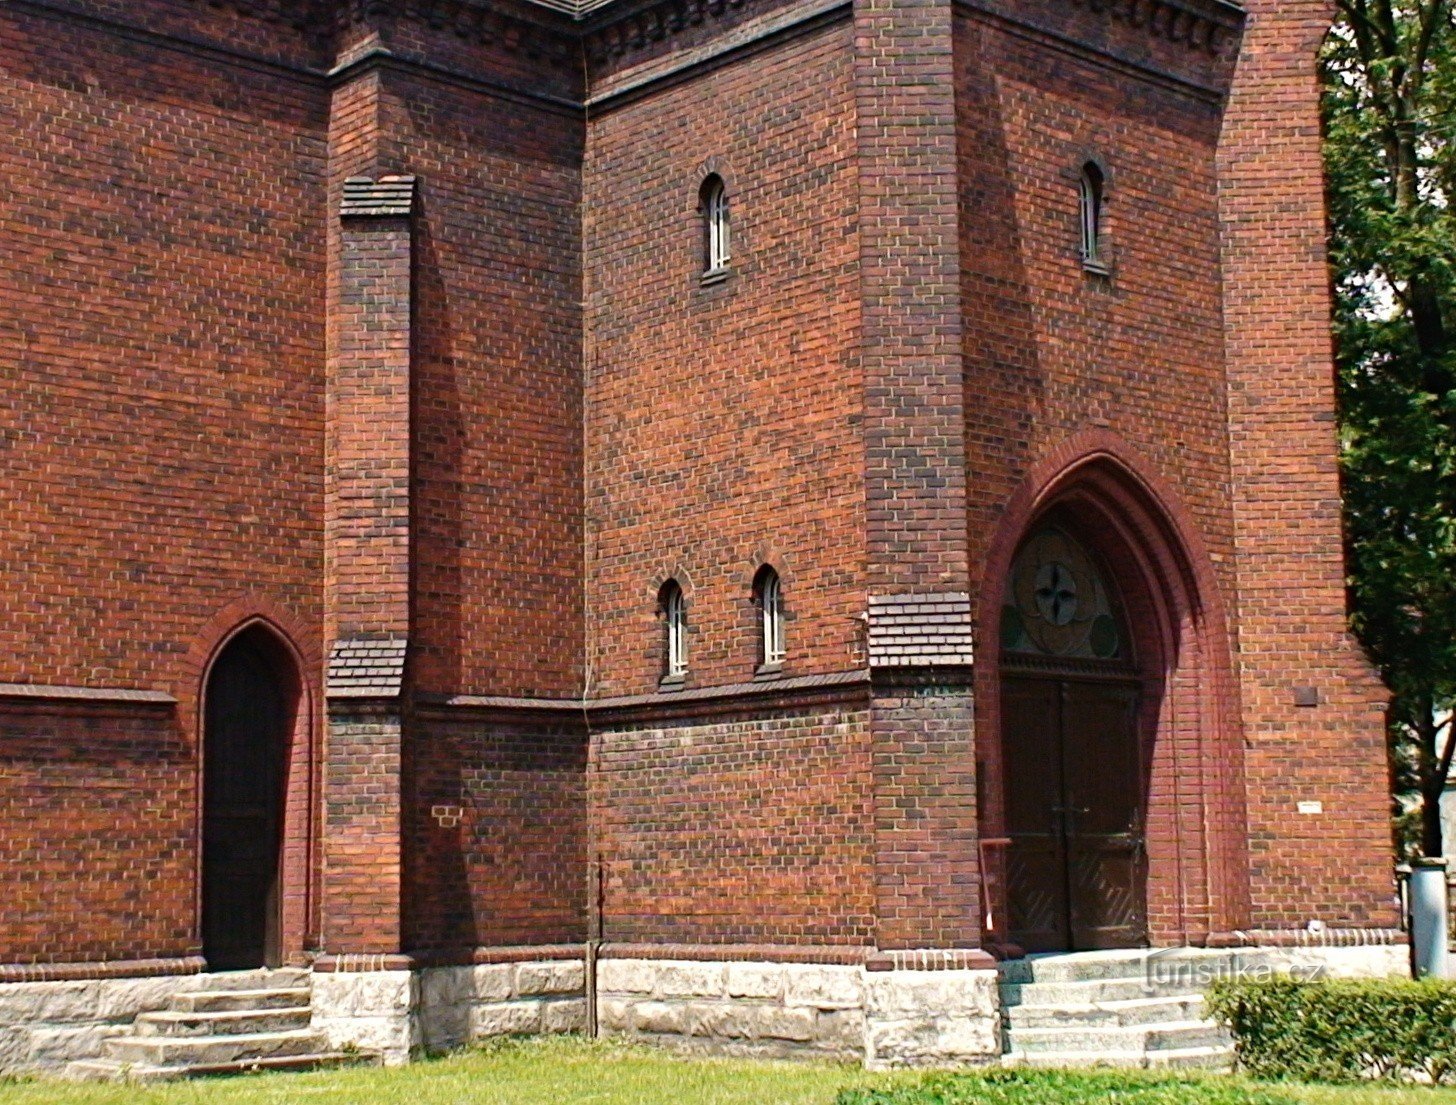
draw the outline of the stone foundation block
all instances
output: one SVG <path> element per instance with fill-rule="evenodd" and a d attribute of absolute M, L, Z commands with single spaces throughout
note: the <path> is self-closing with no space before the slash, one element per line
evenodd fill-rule
<path fill-rule="evenodd" d="M 352 973 L 317 973 L 312 980 L 313 1028 L 323 1034 L 332 1048 L 341 1049 L 353 1047 L 378 1052 L 386 1065 L 398 1065 L 408 1061 L 412 1050 L 423 1044 L 421 1018 L 417 1015 L 421 983 L 413 971 L 379 971 Z"/>
<path fill-rule="evenodd" d="M 515 991 L 518 996 L 541 995 L 578 995 L 584 993 L 585 983 L 584 964 L 578 960 L 521 964 L 516 968 L 515 981 Z"/>
<path fill-rule="evenodd" d="M 657 973 L 656 993 L 662 997 L 719 997 L 725 993 L 726 965 L 721 963 L 668 962 L 661 965 Z"/>
<path fill-rule="evenodd" d="M 482 1004 L 471 1007 L 469 1018 L 469 1039 L 473 1041 L 506 1035 L 535 1034 L 542 1031 L 542 1001 L 512 1001 L 504 1003 Z"/>
<path fill-rule="evenodd" d="M 567 998 L 544 1002 L 541 1011 L 541 1030 L 546 1033 L 565 1033 L 584 1032 L 587 1026 L 587 1001 L 583 998 Z"/>
<path fill-rule="evenodd" d="M 786 977 L 781 965 L 753 963 L 729 963 L 726 972 L 726 991 L 729 997 L 777 1000 L 783 996 Z"/>
<path fill-rule="evenodd" d="M 600 992 L 651 994 L 657 989 L 657 962 L 645 960 L 609 960 L 600 960 L 597 966 L 598 988 Z"/>
<path fill-rule="evenodd" d="M 866 972 L 865 1063 L 872 1069 L 908 1066 L 943 1066 L 990 1063 L 1000 1058 L 1001 1046 L 999 977 L 995 970 L 902 971 Z"/>
<path fill-rule="evenodd" d="M 634 1005 L 632 1013 L 632 1027 L 639 1032 L 681 1035 L 688 1035 L 689 1013 L 687 1004 L 656 1001 L 645 1001 Z"/>
<path fill-rule="evenodd" d="M 181 975 L 151 977 L 0 984 L 0 1075 L 57 1070 L 73 1060 L 99 1057 L 105 1038 L 125 1033 L 137 1014 L 164 1009 L 174 994 L 199 987 L 207 975 Z"/>
<path fill-rule="evenodd" d="M 787 985 L 785 1004 L 791 1007 L 800 1006 L 828 1010 L 837 1009 L 862 1009 L 866 1003 L 862 969 L 854 967 L 786 965 L 785 974 Z"/>

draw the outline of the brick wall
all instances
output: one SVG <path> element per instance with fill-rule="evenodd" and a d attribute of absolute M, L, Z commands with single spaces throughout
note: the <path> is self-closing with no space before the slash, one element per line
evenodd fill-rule
<path fill-rule="evenodd" d="M 1076 497 L 1061 516 L 1123 576 L 1138 658 L 1145 668 L 1142 717 L 1149 921 L 1154 940 L 1182 942 L 1244 921 L 1241 811 L 1227 793 L 1238 773 L 1236 692 L 1229 674 L 1234 628 L 1216 612 L 1232 603 L 1234 588 L 1215 153 L 1227 67 L 1210 64 L 1207 53 L 1156 38 L 1140 57 L 1132 44 L 1152 37 L 1105 17 L 1102 53 L 1063 45 L 1049 71 L 1046 41 L 984 13 L 962 13 L 957 22 L 962 269 L 965 291 L 970 548 L 978 573 L 979 660 L 976 712 L 986 825 L 999 826 L 1002 789 L 1016 784 L 1001 774 L 996 635 L 1008 558 L 1030 525 L 1057 495 Z M 1106 175 L 1103 250 L 1110 276 L 1085 272 L 1080 256 L 1079 176 L 1087 161 L 1095 161 Z M 1108 451 L 1137 469 L 1049 486 L 1067 464 Z M 1019 16 L 1046 25 L 1046 8 L 1028 4 Z M 1127 57 L 1137 65 L 1109 65 L 1107 55 Z"/>
<path fill-rule="evenodd" d="M 332 951 L 443 949 L 582 938 L 589 859 L 604 860 L 604 937 L 616 941 L 966 946 L 977 934 L 974 725 L 994 744 L 995 571 L 1036 474 L 1077 442 L 1115 442 L 1151 476 L 1132 496 L 1163 503 L 1203 602 L 1196 663 L 1170 681 L 1154 783 L 1162 825 L 1203 803 L 1225 835 L 1212 843 L 1163 831 L 1152 850 L 1210 870 L 1204 890 L 1154 889 L 1156 929 L 1301 924 L 1312 905 L 1335 925 L 1387 921 L 1380 695 L 1343 635 L 1312 54 L 1329 14 L 1321 0 L 1253 5 L 1249 46 L 1220 146 L 1220 97 L 1233 52 L 1146 34 L 1111 9 L 1017 0 L 821 3 L 748 0 L 679 29 L 623 8 L 578 44 L 556 17 L 472 9 L 447 27 L 362 8 L 334 42 L 302 20 L 247 18 L 233 5 L 57 0 L 103 23 L 0 9 L 0 171 L 11 193 L 0 233 L 0 681 L 170 689 L 177 711 L 0 706 L 0 828 L 57 881 L 0 896 L 1 959 L 187 954 L 194 939 L 196 696 L 215 641 L 265 609 L 313 665 L 335 632 L 410 635 L 408 692 L 572 698 L 653 693 L 663 669 L 657 588 L 676 576 L 689 600 L 689 697 L 594 710 L 593 780 L 577 723 L 523 722 L 529 710 L 341 712 L 333 719 L 324 830 L 337 877 L 325 886 L 324 942 Z M 710 704 L 692 691 L 752 680 L 760 655 L 751 580 L 765 561 L 783 577 L 790 677 L 863 669 L 866 594 L 905 589 L 971 590 L 983 653 L 975 702 L 956 678 L 925 688 Z M 372 487 L 368 518 L 336 501 L 333 520 L 358 539 L 350 575 L 325 565 L 326 367 L 388 315 L 395 343 L 352 348 L 361 369 L 392 356 L 390 470 L 378 470 L 371 388 L 334 436 Z M 337 214 L 345 177 L 416 174 L 419 207 L 388 242 L 350 242 Z M 1089 157 L 1105 166 L 1111 279 L 1086 275 L 1077 257 L 1076 172 Z M 726 280 L 703 284 L 699 186 L 710 171 L 728 184 L 734 253 Z M 1248 915 L 1230 829 L 1243 814 L 1238 723 L 1248 740 L 1253 906 Z M 124 807 L 78 802 L 77 770 L 138 797 Z M 1294 687 L 1315 686 L 1320 706 L 1294 708 Z M 1320 798 L 1326 814 L 1300 820 L 1292 805 Z M 1221 667 L 1237 645 L 1241 691 Z M 322 79 L 341 55 L 348 79 Z"/>
<path fill-rule="evenodd" d="M 45 963 L 197 954 L 193 893 L 195 773 L 191 750 L 177 733 L 171 710 L 18 706 L 11 703 L 0 714 L 0 817 L 7 861 L 0 867 L 0 963 Z"/>
<path fill-rule="evenodd" d="M 874 931 L 869 721 L 865 708 L 845 702 L 834 708 L 742 712 L 717 719 L 650 724 L 615 724 L 596 735 L 592 799 L 596 849 L 602 861 L 602 937 L 613 944 L 652 941 L 695 944 L 872 944 Z"/>
<path fill-rule="evenodd" d="M 417 719 L 407 751 L 410 801 L 405 830 L 409 844 L 406 883 L 407 948 L 419 950 L 469 951 L 479 946 L 580 942 L 585 939 L 588 895 L 586 811 L 586 740 L 579 723 L 554 724 L 452 717 L 447 712 Z"/>
<path fill-rule="evenodd" d="M 688 603 L 690 683 L 731 683 L 750 679 L 759 660 L 758 627 L 750 589 L 758 566 L 771 561 L 781 574 L 787 618 L 787 670 L 798 674 L 842 670 L 859 663 L 856 613 L 862 610 L 863 457 L 857 332 L 855 131 L 848 29 L 842 23 L 624 104 L 597 109 L 589 123 L 584 178 L 587 319 L 586 424 L 587 599 L 590 605 L 589 694 L 651 691 L 662 673 L 662 631 L 655 600 L 661 582 L 677 575 Z M 723 177 L 730 195 L 733 243 L 732 273 L 725 282 L 704 287 L 699 188 L 709 171 Z"/>
<path fill-rule="evenodd" d="M 323 386 L 323 95 L 311 82 L 136 42 L 121 46 L 100 31 L 7 8 L 0 12 L 0 102 L 8 136 L 0 161 L 9 196 L 0 259 L 0 373 L 5 381 L 0 406 L 0 515 L 8 538 L 0 547 L 0 680 L 173 688 L 179 661 L 215 612 L 240 596 L 258 593 L 316 627 L 320 616 Z"/>
<path fill-rule="evenodd" d="M 412 619 L 415 684 L 423 690 L 568 697 L 580 692 L 583 648 L 581 473 L 582 469 L 580 180 L 581 124 L 578 114 L 544 103 L 511 99 L 421 77 L 388 73 L 381 92 L 381 170 L 417 174 L 422 188 L 416 228 L 414 588 Z"/>
<path fill-rule="evenodd" d="M 316 80 L 267 65 L 252 66 L 9 6 L 0 12 L 0 114 L 9 137 L 0 158 L 8 193 L 0 265 L 0 511 L 7 537 L 0 545 L 0 681 L 168 689 L 182 701 L 176 710 L 135 714 L 96 704 L 49 711 L 0 704 L 0 756 L 6 781 L 0 834 L 15 845 L 0 911 L 0 961 L 63 961 L 196 954 L 195 718 L 203 655 L 248 612 L 277 611 L 315 654 L 321 614 L 323 165 L 327 99 Z M 151 29 L 182 31 L 284 60 L 310 57 L 313 48 L 288 27 L 244 22 L 217 8 L 158 4 Z M 98 14 L 136 19 L 130 5 L 95 5 Z M 230 608 L 231 625 L 214 624 Z"/>
<path fill-rule="evenodd" d="M 1383 718 L 1384 690 L 1346 633 L 1329 323 L 1329 304 L 1315 55 L 1334 15 L 1327 0 L 1251 1 L 1248 46 L 1241 62 L 1220 150 L 1222 190 L 1239 613 L 1254 923 L 1263 927 L 1296 926 L 1316 918 L 1330 924 L 1391 924 L 1394 917 Z M 1312 687 L 1319 705 L 1297 707 L 1295 690 Z M 1323 802 L 1323 814 L 1300 815 L 1299 801 Z"/>

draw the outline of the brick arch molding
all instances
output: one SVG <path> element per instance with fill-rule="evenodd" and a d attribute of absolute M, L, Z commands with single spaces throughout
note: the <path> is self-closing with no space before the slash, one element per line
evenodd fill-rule
<path fill-rule="evenodd" d="M 196 946 L 201 947 L 203 790 L 202 783 L 206 687 L 213 665 L 229 645 L 250 630 L 266 633 L 287 670 L 281 674 L 296 686 L 297 705 L 288 740 L 280 867 L 280 925 L 283 962 L 301 964 L 318 941 L 321 878 L 319 845 L 322 773 L 321 757 L 322 705 L 317 689 L 321 684 L 322 654 L 314 632 L 291 612 L 255 595 L 231 602 L 213 616 L 197 637 L 179 672 L 179 712 L 185 732 L 193 734 L 197 777 L 194 918 Z"/>
<path fill-rule="evenodd" d="M 1156 946 L 1196 945 L 1245 926 L 1249 912 L 1242 745 L 1231 645 L 1217 579 L 1197 527 L 1172 488 L 1139 453 L 1112 432 L 1093 429 L 1066 440 L 1034 466 L 1009 501 L 987 557 L 978 600 L 979 655 L 992 661 L 976 667 L 976 751 L 980 785 L 985 899 L 990 945 L 1007 942 L 999 920 L 1006 916 L 1003 840 L 1005 790 L 1001 731 L 999 611 L 1005 576 L 1022 541 L 1043 521 L 1054 517 L 1101 555 L 1123 595 L 1144 691 L 1138 724 L 1147 770 L 1148 916 L 1151 942 Z"/>

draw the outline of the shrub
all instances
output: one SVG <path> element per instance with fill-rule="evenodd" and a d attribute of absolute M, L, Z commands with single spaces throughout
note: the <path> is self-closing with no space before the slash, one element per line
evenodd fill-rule
<path fill-rule="evenodd" d="M 1258 980 L 1221 980 L 1210 990 L 1208 1011 L 1232 1030 L 1239 1067 L 1257 1079 L 1347 1082 L 1369 1079 L 1400 1081 L 1426 1079 L 1438 1083 L 1451 1080 L 1456 1069 L 1456 984 L 1448 980 L 1331 980 L 1305 981 L 1282 977 Z"/>
<path fill-rule="evenodd" d="M 1128 1071 L 1045 1071 L 1003 1070 L 978 1073 L 929 1075 L 912 1084 L 886 1089 L 852 1089 L 841 1092 L 835 1105 L 1105 1105 L 1108 1101 L 1124 1105 L 1293 1105 L 1294 1098 L 1229 1079 L 1147 1075 Z"/>

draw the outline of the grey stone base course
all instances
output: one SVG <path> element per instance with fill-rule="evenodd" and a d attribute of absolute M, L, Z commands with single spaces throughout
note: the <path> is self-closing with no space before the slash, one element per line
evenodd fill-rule
<path fill-rule="evenodd" d="M 624 959 L 601 961 L 598 972 L 598 1017 L 602 1033 L 648 1040 L 685 1051 L 778 1056 L 821 1056 L 862 1061 L 870 1067 L 988 1063 L 1000 1055 L 998 975 L 993 970 L 917 971 L 868 971 L 862 966 L 740 962 L 699 962 Z"/>
<path fill-rule="evenodd" d="M 428 1050 L 442 1050 L 497 1036 L 581 1032 L 587 1028 L 584 965 L 580 959 L 430 968 L 421 972 L 420 1019 L 421 1041 Z"/>
<path fill-rule="evenodd" d="M 324 1035 L 332 1049 L 357 1049 L 379 1053 L 387 1066 L 405 1063 L 416 1049 L 442 1050 L 501 1035 L 579 1032 L 586 1028 L 584 966 L 580 960 L 567 960 L 359 972 L 318 972 L 313 977 L 313 1028 Z"/>
<path fill-rule="evenodd" d="M 695 1053 L 838 1058 L 859 1061 L 871 1068 L 986 1064 L 1000 1060 L 1002 1014 L 997 970 L 871 970 L 862 965 L 651 959 L 602 959 L 598 965 L 598 1018 L 602 1034 L 636 1038 Z M 501 1035 L 579 1032 L 587 1027 L 584 966 L 579 958 L 427 968 L 420 970 L 317 971 L 312 976 L 312 1026 L 335 1050 L 375 1052 L 388 1064 L 404 1063 L 418 1049 L 442 1050 Z M 175 994 L 208 988 L 215 975 L 191 974 L 0 984 L 0 1075 L 59 1072 L 69 1061 L 100 1056 L 106 1039 L 127 1035 L 138 1014 L 166 1009 Z M 1341 947 L 1240 948 L 1239 959 L 1272 970 L 1319 972 L 1336 978 L 1408 975 L 1408 951 L 1404 945 Z M 1069 976 L 1042 982 L 1043 990 L 1070 982 L 1082 968 L 1072 957 L 1055 973 Z M 1192 949 L 1193 959 L 1211 954 Z"/>
<path fill-rule="evenodd" d="M 100 1057 L 105 1039 L 126 1034 L 138 1014 L 166 1009 L 174 994 L 204 987 L 208 975 L 187 975 L 0 984 L 0 1075 L 58 1072 L 72 1060 Z"/>

